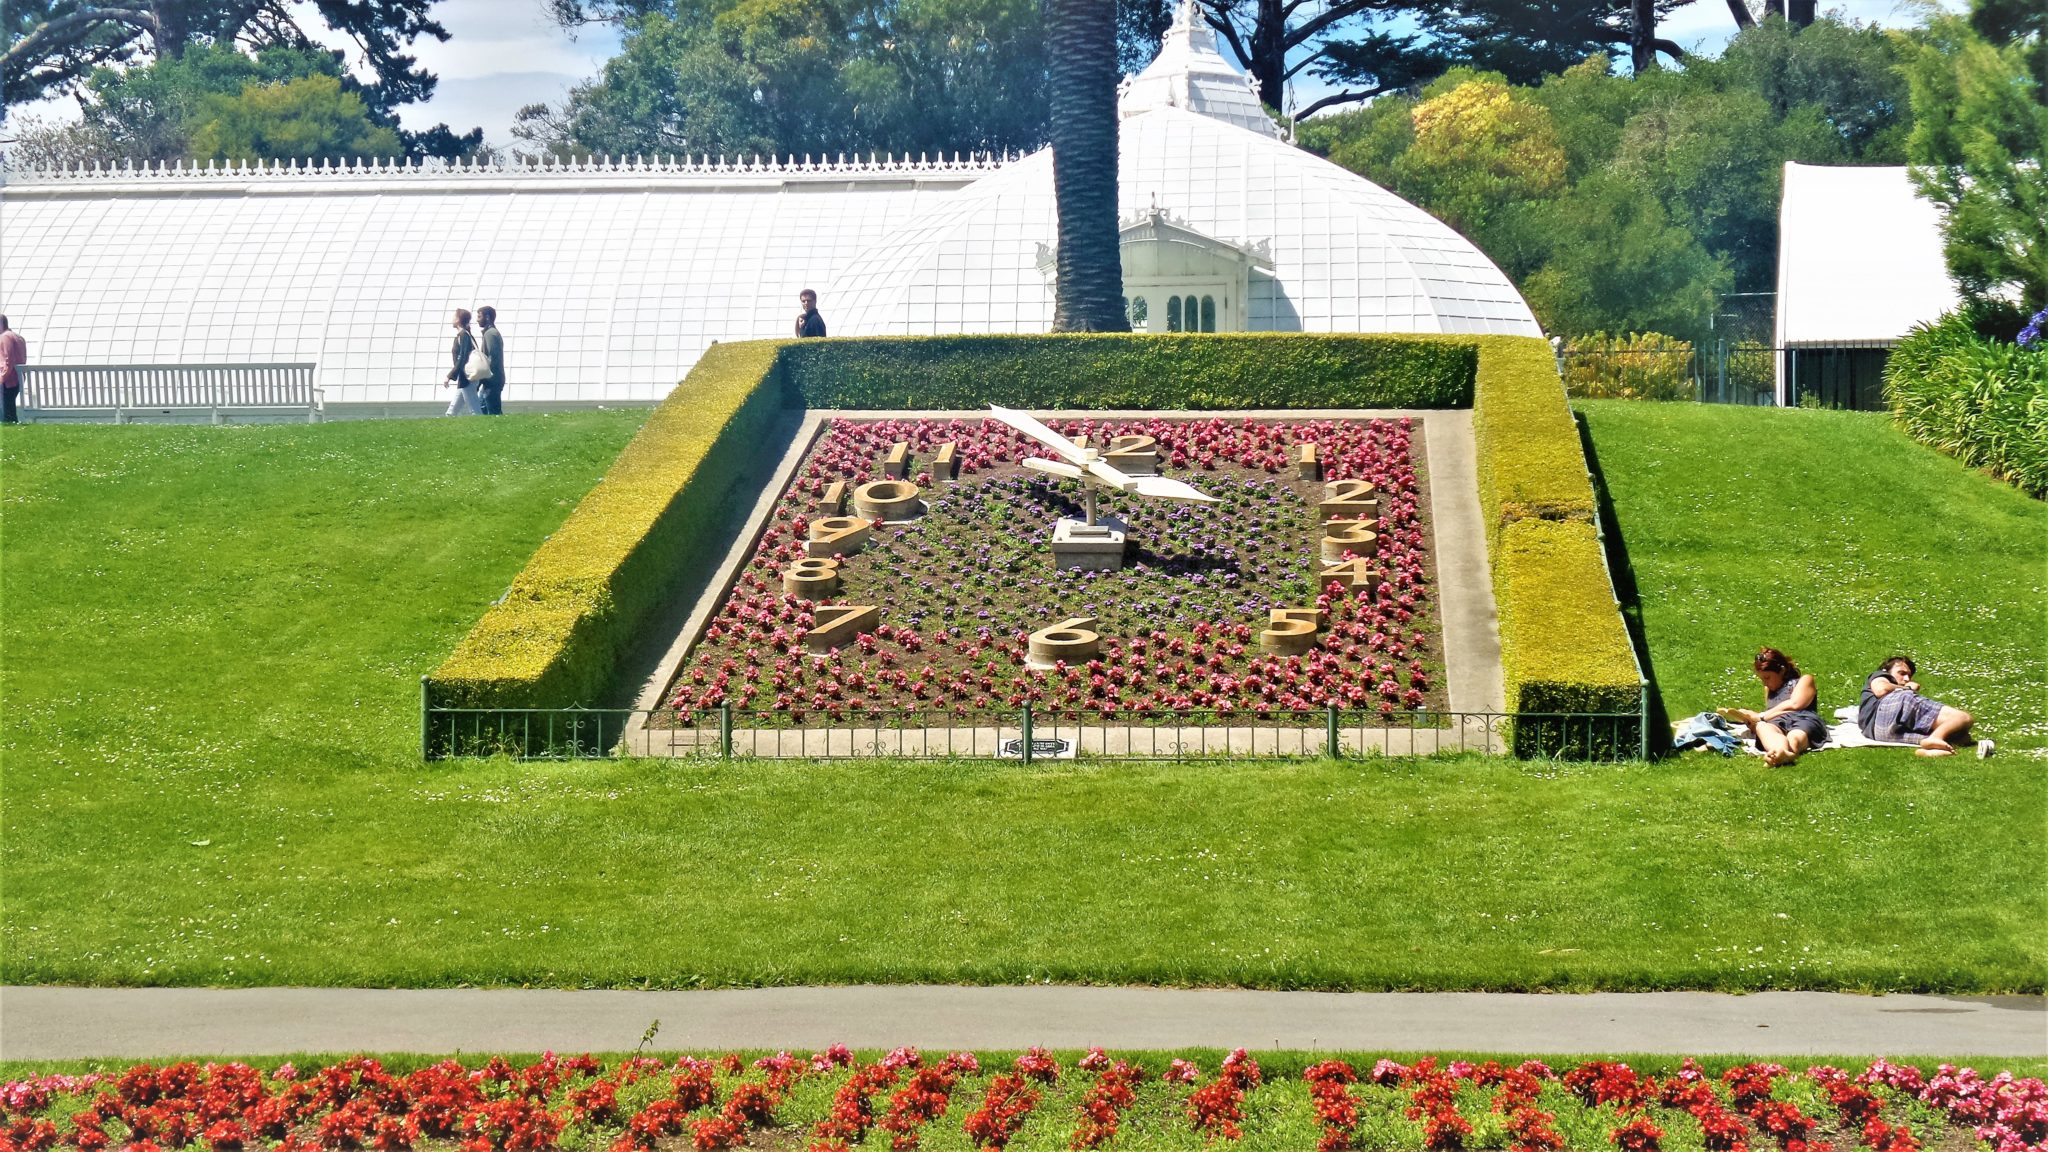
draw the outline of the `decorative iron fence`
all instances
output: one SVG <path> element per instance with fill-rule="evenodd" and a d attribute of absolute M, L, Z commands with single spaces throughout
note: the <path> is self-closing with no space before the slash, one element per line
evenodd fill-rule
<path fill-rule="evenodd" d="M 726 707 L 686 714 L 673 709 L 478 709 L 434 707 L 422 694 L 421 752 L 428 759 L 504 756 L 535 761 L 606 758 L 1013 759 L 1026 763 L 1044 759 L 1175 760 L 1274 757 L 1412 756 L 1457 753 L 1585 760 L 1646 759 L 1649 753 L 1646 701 L 1635 711 L 1597 714 L 1347 710 L 1334 707 L 1304 711 L 1082 711 L 1025 707 L 967 718 L 943 711 L 842 708 L 806 714 Z"/>

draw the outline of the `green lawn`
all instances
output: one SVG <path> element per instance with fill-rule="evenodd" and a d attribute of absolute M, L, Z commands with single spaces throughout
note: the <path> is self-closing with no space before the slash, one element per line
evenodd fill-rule
<path fill-rule="evenodd" d="M 2038 879 L 2048 795 L 2037 764 L 2016 756 L 1958 772 L 1902 771 L 1898 756 L 1835 752 L 1788 773 L 1740 761 L 1606 767 L 1458 761 L 1167 765 L 420 763 L 415 752 L 417 677 L 443 654 L 632 430 L 631 413 L 277 429 L 25 428 L 0 433 L 0 690 L 3 694 L 0 973 L 8 982 L 431 985 L 679 986 L 837 981 L 1121 981 L 1331 988 L 1843 987 L 1992 991 L 2042 988 L 2047 916 Z M 1639 572 L 1655 561 L 1624 514 Z"/>
<path fill-rule="evenodd" d="M 1759 644 L 1778 646 L 1816 677 L 1824 708 L 1855 704 L 1864 677 L 1888 654 L 1913 655 L 1926 693 L 1972 711 L 1982 730 L 2015 752 L 2048 744 L 2048 507 L 1905 438 L 1882 415 L 1823 411 L 1752 411 L 1722 406 L 1589 401 L 1580 403 L 1639 587 L 1643 626 L 1663 703 L 1674 719 L 1720 705 L 1761 706 L 1762 693 L 1748 666 Z M 1888 761 L 1915 773 L 1953 771 L 1887 752 Z"/>

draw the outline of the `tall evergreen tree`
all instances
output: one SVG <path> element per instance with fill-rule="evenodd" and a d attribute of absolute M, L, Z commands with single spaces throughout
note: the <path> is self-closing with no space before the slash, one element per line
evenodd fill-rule
<path fill-rule="evenodd" d="M 1130 331 L 1123 300 L 1118 221 L 1117 31 L 1114 6 L 1099 0 L 1046 0 L 1051 135 L 1058 228 L 1054 332 L 1107 332 Z"/>

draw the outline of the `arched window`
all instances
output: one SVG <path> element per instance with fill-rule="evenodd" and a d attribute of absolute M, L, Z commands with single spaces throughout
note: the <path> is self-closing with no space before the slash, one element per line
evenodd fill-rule
<path fill-rule="evenodd" d="M 1212 333 L 1216 331 L 1216 308 L 1213 296 L 1202 296 L 1200 309 L 1201 331 Z"/>
<path fill-rule="evenodd" d="M 1192 332 L 1200 332 L 1198 299 L 1194 296 L 1190 295 L 1183 298 L 1183 313 L 1185 329 Z"/>
<path fill-rule="evenodd" d="M 1149 306 L 1146 298 L 1142 295 L 1126 298 L 1127 317 L 1133 330 L 1143 330 L 1147 325 L 1149 318 Z"/>
<path fill-rule="evenodd" d="M 1181 297 L 1171 296 L 1168 303 L 1168 331 L 1173 332 L 1183 331 L 1183 309 Z"/>

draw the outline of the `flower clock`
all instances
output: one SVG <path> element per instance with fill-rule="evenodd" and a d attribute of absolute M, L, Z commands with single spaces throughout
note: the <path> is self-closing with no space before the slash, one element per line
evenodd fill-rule
<path fill-rule="evenodd" d="M 1096 493 L 1095 512 L 1127 541 L 1106 563 L 1070 564 L 1054 538 L 1059 523 L 1090 522 L 1080 483 L 1023 465 L 1046 448 L 994 419 L 833 421 L 811 448 L 671 687 L 669 698 L 685 724 L 726 706 L 752 724 L 814 724 L 900 715 L 971 721 L 1030 706 L 1047 714 L 1136 721 L 1174 715 L 1269 716 L 1335 707 L 1396 717 L 1445 706 L 1430 520 L 1412 420 L 1157 419 L 1050 419 L 1049 426 L 1132 474 L 1183 479 L 1209 502 L 1158 501 L 1112 490 Z"/>

